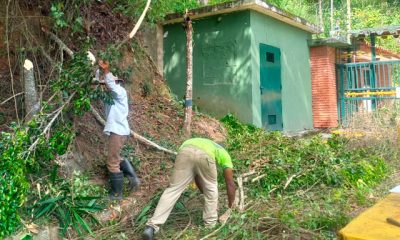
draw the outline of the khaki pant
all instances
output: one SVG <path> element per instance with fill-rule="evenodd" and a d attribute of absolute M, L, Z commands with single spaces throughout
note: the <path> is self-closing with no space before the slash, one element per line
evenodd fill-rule
<path fill-rule="evenodd" d="M 158 225 L 164 224 L 178 199 L 187 186 L 193 181 L 196 175 L 201 182 L 205 200 L 205 204 L 203 212 L 203 218 L 205 225 L 215 225 L 218 218 L 217 208 L 218 203 L 217 171 L 215 161 L 206 154 L 205 152 L 194 147 L 188 146 L 180 151 L 177 156 L 174 167 L 174 171 L 171 177 L 170 186 L 166 189 L 162 195 L 152 218 L 147 223 L 147 225 L 152 226 L 157 232 L 159 229 Z"/>
<path fill-rule="evenodd" d="M 121 171 L 120 168 L 120 163 L 122 159 L 120 155 L 121 150 L 124 145 L 126 138 L 126 136 L 119 135 L 112 133 L 110 133 L 108 144 L 108 152 L 107 167 L 109 171 L 113 173 L 117 173 Z"/>

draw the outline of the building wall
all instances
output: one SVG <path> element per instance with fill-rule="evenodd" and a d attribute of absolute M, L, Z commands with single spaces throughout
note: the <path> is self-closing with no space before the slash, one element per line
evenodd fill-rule
<path fill-rule="evenodd" d="M 312 86 L 312 103 L 314 118 L 314 128 L 331 128 L 339 126 L 338 125 L 337 90 L 336 85 L 335 60 L 335 48 L 326 46 L 319 46 L 310 48 L 311 58 Z"/>
<path fill-rule="evenodd" d="M 281 68 L 283 125 L 284 131 L 290 132 L 294 132 L 313 128 L 312 103 L 311 89 L 310 58 L 309 49 L 307 41 L 311 38 L 311 34 L 282 22 L 256 12 L 252 11 L 250 15 L 251 23 L 252 45 L 251 51 L 252 59 L 252 72 L 254 81 L 253 88 L 253 123 L 258 126 L 262 126 L 261 117 L 260 88 L 260 69 L 259 44 L 262 43 L 280 48 L 281 52 Z"/>
<path fill-rule="evenodd" d="M 193 102 L 201 111 L 206 112 L 216 117 L 221 117 L 229 113 L 233 113 L 242 121 L 249 123 L 253 123 L 252 102 L 252 92 L 250 42 L 250 11 L 244 11 L 223 15 L 215 16 L 193 22 L 194 35 L 193 62 Z M 186 37 L 185 32 L 181 24 L 164 25 L 164 76 L 172 90 L 180 100 L 185 95 L 186 83 Z"/>

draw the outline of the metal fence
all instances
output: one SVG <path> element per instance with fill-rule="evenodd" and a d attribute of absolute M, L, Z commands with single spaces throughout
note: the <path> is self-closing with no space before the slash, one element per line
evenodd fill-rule
<path fill-rule="evenodd" d="M 396 98 L 396 87 L 400 86 L 400 60 L 394 61 L 386 61 L 364 62 L 355 63 L 337 64 L 337 75 L 338 109 L 341 123 L 344 124 L 349 121 L 352 116 L 358 112 L 371 112 L 383 106 L 392 105 Z"/>

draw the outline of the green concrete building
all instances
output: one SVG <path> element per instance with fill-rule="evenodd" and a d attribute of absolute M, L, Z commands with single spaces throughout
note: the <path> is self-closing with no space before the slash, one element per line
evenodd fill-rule
<path fill-rule="evenodd" d="M 242 121 L 270 130 L 282 130 L 286 132 L 296 132 L 313 128 L 310 58 L 308 42 L 311 38 L 311 33 L 318 33 L 318 28 L 302 19 L 285 12 L 271 5 L 259 0 L 241 0 L 192 10 L 193 29 L 193 103 L 202 111 L 219 118 L 231 112 Z M 182 24 L 182 15 L 173 14 L 168 16 L 163 24 L 163 66 L 164 76 L 173 92 L 181 99 L 185 94 L 186 84 L 186 36 Z"/>

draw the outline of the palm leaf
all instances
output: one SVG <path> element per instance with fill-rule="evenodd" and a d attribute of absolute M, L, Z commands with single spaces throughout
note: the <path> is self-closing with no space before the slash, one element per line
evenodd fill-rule
<path fill-rule="evenodd" d="M 100 211 L 104 208 L 98 207 L 78 207 L 74 209 L 78 210 L 76 211 L 81 211 L 87 213 L 95 213 Z"/>
<path fill-rule="evenodd" d="M 97 199 L 101 199 L 101 197 L 99 196 L 76 196 L 74 199 L 78 201 L 79 200 L 90 200 Z"/>
<path fill-rule="evenodd" d="M 55 205 L 55 203 L 53 202 L 51 203 L 45 207 L 41 209 L 41 211 L 39 213 L 35 214 L 35 219 L 37 219 L 46 214 L 49 214 L 52 210 L 52 209 Z"/>
<path fill-rule="evenodd" d="M 43 201 L 39 201 L 36 205 L 43 205 L 49 203 L 53 203 L 62 199 L 64 197 L 62 196 L 58 196 L 60 197 L 50 198 L 48 199 Z"/>
<path fill-rule="evenodd" d="M 144 207 L 137 218 L 137 220 L 135 221 L 139 222 L 143 217 L 147 215 L 147 214 L 151 208 L 152 206 L 150 205 L 148 205 Z"/>
<path fill-rule="evenodd" d="M 74 211 L 73 211 L 75 218 L 78 222 L 83 228 L 85 230 L 90 233 L 90 235 L 94 237 L 94 234 L 89 226 L 85 220 L 80 216 L 79 216 L 78 212 Z"/>

